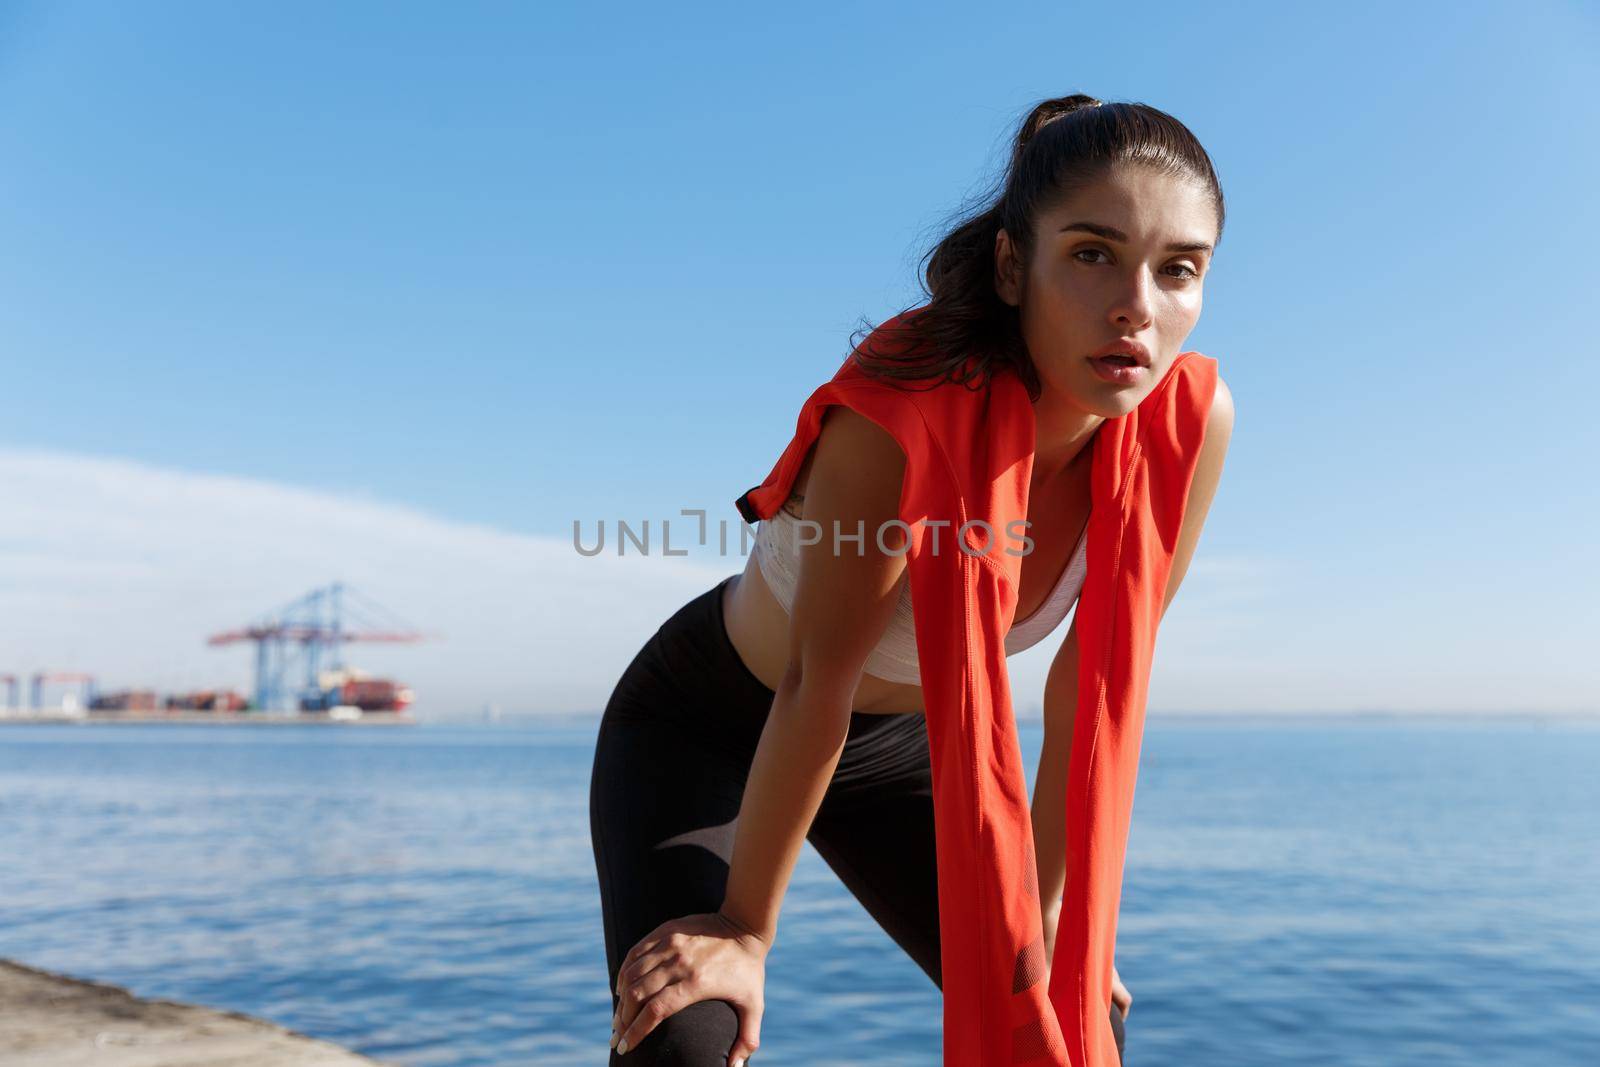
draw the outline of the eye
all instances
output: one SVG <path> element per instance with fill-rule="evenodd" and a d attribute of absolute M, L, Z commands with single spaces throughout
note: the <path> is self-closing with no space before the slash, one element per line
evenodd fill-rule
<path fill-rule="evenodd" d="M 1195 270 L 1186 264 L 1173 264 L 1172 266 L 1184 272 L 1173 276 L 1185 279 L 1190 279 L 1199 277 L 1199 273 Z"/>
<path fill-rule="evenodd" d="M 1078 250 L 1074 254 L 1075 257 L 1080 257 L 1087 254 L 1092 255 L 1105 255 L 1104 250 L 1096 248 L 1087 248 Z M 1084 260 L 1080 260 L 1080 262 L 1091 262 Z"/>

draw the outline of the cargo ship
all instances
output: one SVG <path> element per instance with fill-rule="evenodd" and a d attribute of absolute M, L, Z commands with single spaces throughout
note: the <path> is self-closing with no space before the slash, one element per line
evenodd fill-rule
<path fill-rule="evenodd" d="M 88 708 L 93 711 L 154 712 L 164 710 L 231 712 L 249 710 L 249 702 L 244 696 L 233 690 L 202 690 L 169 695 L 162 699 L 154 690 L 122 689 L 94 694 L 89 701 Z"/>
<path fill-rule="evenodd" d="M 0 723 L 59 722 L 101 722 L 270 723 L 361 722 L 371 724 L 412 724 L 415 720 L 406 712 L 415 699 L 410 686 L 354 668 L 335 668 L 318 672 L 314 685 L 301 691 L 294 708 L 284 710 L 260 709 L 239 692 L 231 689 L 209 689 L 162 695 L 153 690 L 129 688 L 101 692 L 96 689 L 91 675 L 37 675 L 38 681 L 71 676 L 82 688 L 66 691 L 57 706 L 44 704 L 42 686 L 36 683 L 33 703 L 27 707 L 13 707 L 14 693 L 0 707 Z"/>
<path fill-rule="evenodd" d="M 299 704 L 302 711 L 323 711 L 334 712 L 342 708 L 358 709 L 362 713 L 401 713 L 412 704 L 415 695 L 409 687 L 388 678 L 375 678 L 355 668 L 342 668 L 317 672 L 317 690 L 301 697 Z"/>

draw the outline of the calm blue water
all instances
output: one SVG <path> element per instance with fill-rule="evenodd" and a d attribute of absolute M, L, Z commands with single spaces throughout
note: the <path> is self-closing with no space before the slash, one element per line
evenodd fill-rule
<path fill-rule="evenodd" d="M 0 955 L 166 997 L 254 1013 L 401 1065 L 604 1064 L 611 1017 L 586 808 L 593 720 L 545 725 L 389 729 L 17 726 L 0 728 Z M 1146 732 L 1117 962 L 1135 998 L 1127 1035 L 1129 1065 L 1592 1065 L 1600 1062 L 1600 724 L 1569 721 L 1154 719 Z M 762 1057 L 775 1064 L 936 1064 L 940 1045 L 938 992 L 875 926 L 808 846 L 797 869 L 769 965 Z M 1040 743 L 1036 727 L 1023 727 L 1028 759 Z"/>

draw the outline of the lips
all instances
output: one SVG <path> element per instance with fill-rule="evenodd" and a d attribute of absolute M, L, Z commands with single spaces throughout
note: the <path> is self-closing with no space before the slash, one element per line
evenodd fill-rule
<path fill-rule="evenodd" d="M 1148 366 L 1139 363 L 1137 357 L 1121 353 L 1114 353 L 1110 355 L 1091 357 L 1087 360 L 1098 377 L 1107 382 L 1122 386 L 1131 386 L 1141 384 L 1152 372 Z"/>
<path fill-rule="evenodd" d="M 1105 359 L 1115 365 L 1149 367 L 1152 363 L 1152 357 L 1148 347 L 1137 341 L 1127 338 L 1122 338 L 1104 346 L 1089 356 L 1091 360 Z"/>

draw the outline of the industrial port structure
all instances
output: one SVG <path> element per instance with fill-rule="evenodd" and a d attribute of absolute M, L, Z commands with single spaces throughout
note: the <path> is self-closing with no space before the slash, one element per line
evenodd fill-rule
<path fill-rule="evenodd" d="M 99 720 L 243 720 L 346 721 L 355 719 L 405 721 L 414 695 L 408 686 L 387 678 L 377 678 L 345 664 L 343 646 L 352 642 L 414 643 L 426 637 L 385 607 L 349 586 L 336 582 L 317 589 L 241 627 L 212 635 L 206 643 L 215 648 L 249 642 L 254 645 L 253 697 L 248 700 L 233 690 L 207 690 L 162 696 L 148 689 L 125 689 L 101 693 L 92 673 L 40 670 L 29 676 L 28 703 L 19 706 L 20 676 L 0 672 L 5 698 L 0 707 L 0 718 L 71 718 Z M 57 707 L 46 707 L 43 699 L 46 685 L 70 685 Z"/>

